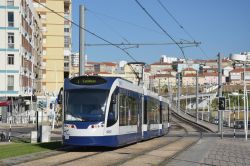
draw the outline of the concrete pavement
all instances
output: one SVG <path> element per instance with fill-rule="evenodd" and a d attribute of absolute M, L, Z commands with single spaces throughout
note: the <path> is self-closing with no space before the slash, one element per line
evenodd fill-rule
<path fill-rule="evenodd" d="M 237 139 L 229 138 L 225 138 L 221 139 L 216 137 L 206 137 L 202 139 L 199 142 L 193 146 L 180 154 L 174 158 L 166 165 L 171 166 L 184 166 L 182 165 L 189 166 L 211 165 L 222 166 L 239 166 L 243 165 L 250 166 L 250 140 L 246 141 L 242 138 L 235 138 Z"/>
<path fill-rule="evenodd" d="M 25 141 L 30 138 L 31 131 L 35 131 L 36 129 L 36 125 L 34 124 L 12 124 L 11 127 L 11 140 L 14 139 L 25 140 Z M 54 130 L 51 131 L 51 140 L 61 140 L 62 127 L 56 128 L 55 126 Z M 8 124 L 0 123 L 0 134 L 4 133 L 6 138 L 5 138 L 6 140 L 4 142 L 8 141 L 8 138 L 10 130 L 10 125 Z M 0 141 L 0 144 L 4 143 Z"/>

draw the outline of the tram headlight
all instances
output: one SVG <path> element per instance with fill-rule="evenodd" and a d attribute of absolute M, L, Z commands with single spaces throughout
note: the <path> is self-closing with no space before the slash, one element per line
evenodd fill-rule
<path fill-rule="evenodd" d="M 77 129 L 77 127 L 73 124 L 65 124 L 64 127 L 66 128 L 70 128 Z"/>
<path fill-rule="evenodd" d="M 90 126 L 92 128 L 100 128 L 105 126 L 102 124 L 95 124 Z"/>

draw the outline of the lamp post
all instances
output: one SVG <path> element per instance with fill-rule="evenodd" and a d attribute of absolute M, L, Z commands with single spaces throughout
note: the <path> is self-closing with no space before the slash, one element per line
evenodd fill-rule
<path fill-rule="evenodd" d="M 231 54 L 230 57 L 230 59 L 236 61 L 245 63 L 244 64 L 244 74 L 243 81 L 244 93 L 243 91 L 244 99 L 244 125 L 245 137 L 246 142 L 248 138 L 248 101 L 245 100 L 248 100 L 247 93 L 246 83 L 245 78 L 247 57 L 246 54 Z"/>

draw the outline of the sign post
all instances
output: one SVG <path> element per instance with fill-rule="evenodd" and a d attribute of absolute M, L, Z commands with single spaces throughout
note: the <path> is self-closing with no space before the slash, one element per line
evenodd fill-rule
<path fill-rule="evenodd" d="M 221 132 L 221 140 L 223 137 L 223 111 L 225 111 L 225 97 L 219 97 L 219 113 L 220 115 L 219 124 L 221 128 L 220 130 Z"/>

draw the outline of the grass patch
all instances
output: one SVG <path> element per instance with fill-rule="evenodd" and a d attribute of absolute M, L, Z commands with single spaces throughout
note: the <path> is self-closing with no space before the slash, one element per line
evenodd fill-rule
<path fill-rule="evenodd" d="M 1 159 L 5 159 L 7 158 L 19 156 L 32 153 L 40 152 L 49 150 L 53 150 L 58 148 L 62 146 L 61 142 L 50 142 L 48 143 L 40 143 L 36 144 L 24 143 L 14 143 L 10 144 L 0 145 L 0 161 Z"/>

